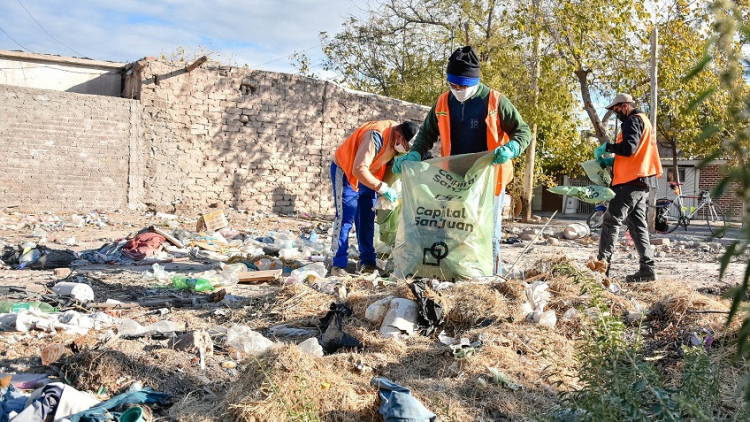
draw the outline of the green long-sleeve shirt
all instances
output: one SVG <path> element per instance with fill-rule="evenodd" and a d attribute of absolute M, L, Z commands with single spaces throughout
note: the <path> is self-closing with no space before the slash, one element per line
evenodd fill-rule
<path fill-rule="evenodd" d="M 463 103 L 458 102 L 450 92 L 448 102 L 451 123 L 451 155 L 483 151 L 487 150 L 485 119 L 487 115 L 487 107 L 490 88 L 480 82 L 476 95 Z M 501 96 L 497 115 L 499 126 L 509 137 L 509 141 L 516 141 L 520 146 L 520 152 L 524 151 L 529 145 L 531 138 L 531 131 L 516 108 L 505 96 Z M 435 113 L 436 101 L 421 126 L 411 150 L 417 151 L 423 156 L 431 149 L 439 137 L 438 121 Z"/>

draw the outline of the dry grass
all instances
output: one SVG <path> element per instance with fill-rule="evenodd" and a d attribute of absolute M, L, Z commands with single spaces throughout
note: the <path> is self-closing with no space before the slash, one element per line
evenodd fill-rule
<path fill-rule="evenodd" d="M 220 420 L 257 421 L 323 420 L 328 421 L 377 420 L 377 408 L 373 388 L 369 386 L 369 379 L 353 373 L 346 354 L 333 355 L 322 359 L 317 359 L 301 353 L 296 347 L 287 346 L 274 349 L 262 359 L 255 362 L 227 392 L 221 407 L 227 410 L 218 416 Z"/>
<path fill-rule="evenodd" d="M 495 284 L 461 283 L 436 295 L 446 310 L 445 332 L 456 338 L 482 339 L 483 343 L 473 355 L 458 359 L 435 338 L 415 335 L 405 340 L 384 339 L 378 332 L 379 325 L 364 320 L 366 306 L 388 295 L 414 299 L 405 280 L 391 287 L 376 286 L 361 277 L 346 280 L 347 302 L 354 314 L 344 320 L 343 330 L 361 341 L 364 348 L 358 352 L 346 351 L 318 359 L 304 354 L 292 345 L 285 345 L 272 350 L 261 359 L 249 358 L 240 369 L 239 378 L 223 392 L 205 394 L 190 377 L 163 369 L 177 365 L 173 351 L 152 351 L 153 359 L 163 359 L 162 368 L 149 364 L 154 361 L 122 356 L 110 351 L 85 354 L 67 367 L 67 374 L 75 373 L 73 383 L 83 389 L 97 389 L 100 384 L 114 390 L 117 386 L 116 378 L 124 373 L 133 378 L 145 377 L 155 388 L 184 394 L 170 412 L 170 416 L 180 421 L 379 421 L 377 391 L 369 384 L 374 376 L 384 377 L 411 389 L 414 396 L 442 420 L 530 420 L 557 405 L 559 392 L 576 388 L 576 349 L 592 319 L 582 313 L 572 321 L 558 323 L 554 330 L 526 322 L 523 306 L 526 282 L 515 280 Z M 636 302 L 650 308 L 652 319 L 683 333 L 705 328 L 715 332 L 717 352 L 710 355 L 717 365 L 727 365 L 729 340 L 737 328 L 736 323 L 723 331 L 724 314 L 700 314 L 691 311 L 728 310 L 728 302 L 686 290 L 678 282 L 668 281 L 620 286 L 624 289 L 616 295 L 608 290 L 608 282 L 599 274 L 583 268 L 574 268 L 602 286 L 601 296 L 615 316 L 624 316 L 634 311 Z M 261 331 L 274 324 L 285 323 L 291 326 L 315 326 L 337 298 L 319 292 L 303 283 L 279 288 L 277 292 L 250 302 L 237 321 Z M 547 281 L 552 297 L 547 309 L 555 310 L 558 319 L 570 308 L 581 310 L 591 307 L 592 293 L 583 293 L 570 272 L 557 270 L 555 265 L 574 266 L 562 257 L 540 259 L 531 279 Z M 748 367 L 726 368 L 721 373 L 722 407 L 738 406 L 731 398 Z M 506 386 L 480 382 L 491 378 L 488 368 L 496 368 L 523 388 L 515 390 Z M 674 354 L 661 363 L 665 376 L 678 382 L 681 360 Z"/>

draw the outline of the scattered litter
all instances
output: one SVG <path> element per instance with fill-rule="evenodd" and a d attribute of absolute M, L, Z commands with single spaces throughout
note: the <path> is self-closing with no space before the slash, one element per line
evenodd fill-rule
<path fill-rule="evenodd" d="M 421 421 L 419 422 L 428 421 L 433 422 L 437 420 L 436 415 L 425 408 L 423 404 L 413 397 L 410 390 L 385 378 L 372 378 L 371 384 L 379 389 L 378 394 L 381 402 L 379 412 L 382 416 L 385 422 Z"/>
<path fill-rule="evenodd" d="M 436 330 L 438 326 L 442 324 L 444 319 L 444 309 L 441 303 L 439 295 L 430 288 L 426 283 L 424 279 L 413 282 L 409 284 L 409 288 L 417 299 L 419 322 L 424 328 L 424 335 L 429 336 Z"/>
<path fill-rule="evenodd" d="M 570 224 L 565 228 L 563 232 L 566 239 L 572 240 L 579 239 L 589 236 L 590 232 L 588 225 L 584 223 L 576 222 Z"/>
<path fill-rule="evenodd" d="M 313 336 L 317 334 L 317 330 L 309 329 L 297 328 L 289 327 L 286 325 L 277 325 L 269 328 L 268 331 L 269 336 L 280 337 L 308 337 Z"/>
<path fill-rule="evenodd" d="M 418 305 L 414 301 L 401 298 L 394 298 L 389 304 L 388 310 L 384 317 L 379 332 L 386 338 L 404 338 L 414 334 L 417 328 L 419 313 Z"/>
<path fill-rule="evenodd" d="M 324 351 L 317 338 L 313 337 L 298 344 L 297 346 L 302 352 L 312 356 L 319 357 L 324 357 Z"/>
<path fill-rule="evenodd" d="M 329 312 L 322 318 L 320 322 L 323 335 L 321 341 L 322 347 L 326 354 L 330 354 L 334 353 L 343 347 L 359 349 L 362 345 L 359 340 L 342 331 L 343 318 L 348 317 L 352 315 L 352 310 L 347 305 L 332 303 Z"/>
<path fill-rule="evenodd" d="M 390 295 L 379 300 L 374 302 L 368 306 L 365 312 L 365 318 L 369 321 L 373 323 L 378 323 L 382 321 L 385 315 L 388 311 L 391 300 L 393 300 L 394 296 Z"/>
<path fill-rule="evenodd" d="M 54 285 L 52 291 L 59 296 L 70 297 L 76 300 L 84 303 L 94 300 L 94 290 L 88 285 L 83 283 L 65 282 L 61 282 Z"/>
<path fill-rule="evenodd" d="M 492 367 L 487 368 L 491 375 L 490 382 L 495 385 L 500 385 L 506 388 L 511 390 L 516 391 L 524 387 L 514 381 L 503 372 L 497 369 Z M 484 380 L 480 377 L 480 386 Z"/>
<path fill-rule="evenodd" d="M 227 330 L 226 339 L 226 344 L 248 355 L 261 356 L 269 350 L 275 343 L 265 337 L 259 333 L 246 326 L 240 325 L 233 325 Z"/>

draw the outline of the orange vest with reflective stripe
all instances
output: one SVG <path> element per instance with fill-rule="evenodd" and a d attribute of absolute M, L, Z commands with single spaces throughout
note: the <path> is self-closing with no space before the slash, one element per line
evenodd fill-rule
<path fill-rule="evenodd" d="M 495 90 L 490 89 L 488 100 L 488 112 L 485 121 L 487 128 L 486 138 L 488 151 L 494 151 L 496 148 L 505 144 L 509 141 L 509 136 L 499 127 L 498 112 L 498 107 L 502 94 Z M 448 102 L 449 90 L 439 97 L 435 108 L 435 112 L 438 122 L 439 133 L 441 140 L 441 155 L 445 157 L 450 155 L 451 150 L 450 121 Z M 513 167 L 510 160 L 500 165 L 498 180 L 495 189 L 495 195 L 499 195 L 502 190 L 513 179 Z"/>
<path fill-rule="evenodd" d="M 644 123 L 644 129 L 635 153 L 628 157 L 619 155 L 615 155 L 612 186 L 632 181 L 640 177 L 656 176 L 661 179 L 663 172 L 654 131 L 650 121 L 646 115 L 638 112 L 637 116 L 641 117 Z M 616 143 L 622 142 L 622 132 L 618 136 Z"/>
<path fill-rule="evenodd" d="M 391 120 L 384 120 L 382 121 L 371 121 L 366 123 L 359 128 L 351 135 L 346 140 L 336 151 L 335 156 L 337 165 L 342 168 L 353 190 L 358 192 L 358 180 L 353 174 L 353 167 L 356 156 L 363 139 L 364 134 L 368 131 L 373 130 L 380 132 L 383 137 L 383 145 L 380 151 L 371 164 L 370 171 L 375 178 L 382 181 L 387 166 L 382 166 L 378 168 L 373 167 L 385 152 L 391 135 L 391 127 L 399 124 Z"/>

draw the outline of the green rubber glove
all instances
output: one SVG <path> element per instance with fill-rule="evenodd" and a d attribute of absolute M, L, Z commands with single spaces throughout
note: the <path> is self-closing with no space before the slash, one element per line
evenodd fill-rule
<path fill-rule="evenodd" d="M 593 153 L 594 158 L 598 161 L 603 154 L 606 153 L 606 149 L 607 143 L 605 142 L 606 143 L 602 144 L 595 149 Z"/>
<path fill-rule="evenodd" d="M 597 161 L 604 165 L 606 167 L 613 167 L 614 163 L 614 157 L 602 158 L 600 157 Z"/>
<path fill-rule="evenodd" d="M 404 161 L 410 161 L 417 162 L 421 161 L 421 155 L 415 151 L 411 151 L 405 155 L 400 156 L 395 158 L 392 168 L 393 173 L 399 174 L 402 170 L 402 165 Z"/>
<path fill-rule="evenodd" d="M 398 200 L 399 196 L 396 190 L 390 187 L 388 187 L 381 195 L 387 199 L 389 201 L 394 203 Z"/>
<path fill-rule="evenodd" d="M 514 141 L 510 141 L 504 145 L 497 148 L 494 150 L 495 157 L 493 161 L 494 164 L 502 164 L 506 162 L 511 159 L 516 158 L 520 153 L 520 144 Z"/>

